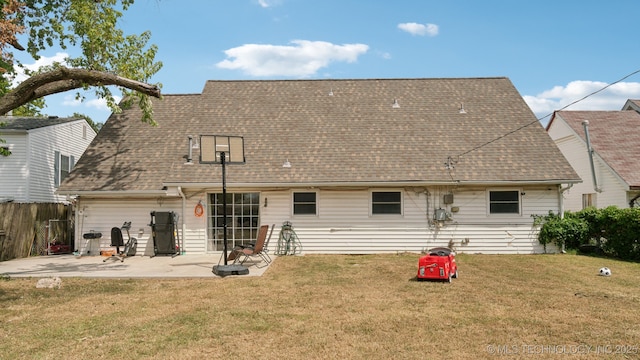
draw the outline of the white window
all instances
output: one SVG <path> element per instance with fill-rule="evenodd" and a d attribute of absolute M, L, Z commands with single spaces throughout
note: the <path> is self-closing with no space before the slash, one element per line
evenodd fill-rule
<path fill-rule="evenodd" d="M 58 187 L 64 179 L 68 176 L 74 165 L 74 156 L 70 155 L 62 155 L 59 151 L 55 151 L 54 166 L 54 183 L 55 187 Z"/>
<path fill-rule="evenodd" d="M 402 215 L 402 195 L 400 191 L 373 191 L 371 194 L 371 211 L 372 215 L 386 215 L 393 214 Z"/>
<path fill-rule="evenodd" d="M 586 209 L 584 208 L 595 206 L 595 201 L 596 197 L 594 193 L 589 193 L 587 194 L 582 194 L 582 209 Z"/>
<path fill-rule="evenodd" d="M 293 215 L 317 215 L 317 196 L 316 192 L 293 192 Z"/>
<path fill-rule="evenodd" d="M 226 220 L 227 230 L 228 249 L 233 249 L 233 247 L 240 245 L 246 246 L 256 241 L 260 224 L 259 223 L 260 218 L 259 214 L 260 206 L 259 201 L 260 199 L 259 192 L 253 193 L 227 193 L 226 204 L 227 204 L 226 215 L 226 219 L 224 206 L 225 200 L 222 193 L 213 193 L 209 194 L 208 226 L 208 232 L 207 251 L 222 251 L 224 248 L 224 238 L 225 220 Z"/>
<path fill-rule="evenodd" d="M 520 190 L 495 190 L 493 191 L 489 191 L 489 214 L 520 214 Z"/>

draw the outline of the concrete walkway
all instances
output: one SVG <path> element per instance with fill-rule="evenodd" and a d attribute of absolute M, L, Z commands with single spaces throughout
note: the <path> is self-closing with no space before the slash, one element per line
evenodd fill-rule
<path fill-rule="evenodd" d="M 110 258 L 105 262 L 103 256 L 87 256 L 77 257 L 73 255 L 58 255 L 33 257 L 0 262 L 0 277 L 22 278 L 29 277 L 37 278 L 50 277 L 113 278 L 219 278 L 212 271 L 213 265 L 223 264 L 220 253 L 216 254 L 196 255 L 163 256 L 149 257 L 137 256 L 125 258 L 124 262 Z M 256 276 L 261 276 L 269 267 L 257 268 L 250 259 L 245 264 L 249 270 L 249 275 L 233 275 L 233 277 Z"/>

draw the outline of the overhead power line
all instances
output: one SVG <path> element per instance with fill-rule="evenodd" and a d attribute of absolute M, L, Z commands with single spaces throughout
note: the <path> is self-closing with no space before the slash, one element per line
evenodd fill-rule
<path fill-rule="evenodd" d="M 503 138 L 519 131 L 527 127 L 538 123 L 543 119 L 552 115 L 555 111 L 559 111 L 563 110 L 584 100 L 596 94 L 601 92 L 610 87 L 636 74 L 640 73 L 640 69 L 628 74 L 621 78 L 585 96 L 566 105 L 565 106 L 546 115 L 520 127 L 508 132 L 493 139 L 489 141 L 457 155 L 457 159 L 458 158 L 471 152 L 478 150 L 495 142 Z M 451 167 L 451 158 L 450 156 L 445 164 L 447 167 Z"/>

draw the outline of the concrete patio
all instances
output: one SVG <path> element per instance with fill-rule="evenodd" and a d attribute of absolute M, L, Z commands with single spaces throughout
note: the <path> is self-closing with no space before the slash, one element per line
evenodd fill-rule
<path fill-rule="evenodd" d="M 105 256 L 89 256 L 59 255 L 31 257 L 0 262 L 0 276 L 15 278 L 71 277 L 92 278 L 219 278 L 212 271 L 213 265 L 223 264 L 220 253 L 201 255 L 181 255 L 173 257 L 167 256 L 146 257 L 140 256 L 125 258 L 124 262 L 110 258 L 104 263 Z M 248 260 L 245 264 L 249 270 L 249 275 L 233 275 L 234 277 L 251 276 L 261 276 L 269 267 L 257 268 L 252 260 L 259 261 L 258 258 Z"/>

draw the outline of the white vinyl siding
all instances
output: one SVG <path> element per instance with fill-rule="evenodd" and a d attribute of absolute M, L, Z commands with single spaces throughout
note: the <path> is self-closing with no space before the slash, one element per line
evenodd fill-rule
<path fill-rule="evenodd" d="M 56 156 L 56 152 L 66 156 L 69 162 L 66 173 L 73 167 L 73 163 L 79 159 L 84 151 L 95 136 L 95 132 L 91 128 L 87 130 L 86 136 L 83 140 L 83 126 L 87 127 L 85 119 L 31 130 L 18 134 L 3 134 L 2 136 L 7 142 L 4 146 L 9 146 L 13 154 L 8 157 L 0 157 L 0 198 L 11 197 L 18 202 L 65 202 L 67 197 L 56 195 L 56 158 L 60 161 L 60 156 Z"/>
<path fill-rule="evenodd" d="M 523 187 L 521 197 L 521 216 L 488 215 L 487 188 L 458 187 L 454 192 L 453 204 L 442 204 L 442 195 L 451 192 L 451 189 L 428 188 L 427 192 L 410 189 L 403 191 L 403 216 L 381 217 L 369 215 L 371 189 L 321 189 L 316 191 L 319 209 L 317 216 L 293 216 L 292 190 L 274 190 L 244 189 L 240 192 L 260 192 L 259 225 L 276 225 L 269 246 L 275 250 L 283 222 L 290 221 L 302 244 L 303 254 L 326 254 L 330 253 L 353 254 L 410 252 L 418 253 L 433 247 L 453 245 L 457 252 L 476 253 L 496 253 L 526 254 L 543 252 L 543 248 L 536 239 L 537 229 L 532 227 L 532 214 L 545 215 L 550 210 L 557 212 L 559 203 L 557 187 Z M 108 247 L 111 226 L 121 226 L 124 221 L 132 221 L 131 236 L 138 238 L 138 255 L 153 256 L 153 245 L 149 224 L 151 211 L 175 211 L 178 215 L 179 240 L 184 242 L 185 254 L 207 253 L 207 216 L 198 217 L 193 214 L 198 201 L 207 202 L 207 195 L 196 190 L 183 189 L 186 195 L 185 210 L 183 214 L 181 198 L 168 198 L 163 200 L 126 198 L 109 200 L 91 199 L 81 200 L 77 205 L 78 212 L 76 236 L 82 242 L 82 233 L 93 229 L 101 231 L 104 236 L 100 243 Z M 457 212 L 451 214 L 451 219 L 441 227 L 433 223 L 433 211 L 441 207 L 450 212 L 452 207 L 457 207 Z M 218 261 L 219 252 L 213 255 L 212 262 Z M 554 251 L 554 247 L 548 247 L 547 251 Z M 228 192 L 239 192 L 231 188 Z"/>
<path fill-rule="evenodd" d="M 29 173 L 27 146 L 27 139 L 26 135 L 10 134 L 2 134 L 1 137 L 7 142 L 0 145 L 8 147 L 12 153 L 9 157 L 0 155 L 0 200 L 9 200 L 22 201 L 28 198 L 27 180 Z"/>
<path fill-rule="evenodd" d="M 537 229 L 532 228 L 532 214 L 545 215 L 549 210 L 558 211 L 558 188 L 552 187 L 524 189 L 527 193 L 521 197 L 521 216 L 510 214 L 488 216 L 487 189 L 458 188 L 454 194 L 454 203 L 449 205 L 438 203 L 441 193 L 431 189 L 428 196 L 422 192 L 403 191 L 403 217 L 382 218 L 368 215 L 363 209 L 370 205 L 369 190 L 322 190 L 317 193 L 321 203 L 318 217 L 309 219 L 290 217 L 290 200 L 287 191 L 276 191 L 262 192 L 262 197 L 268 198 L 268 208 L 261 208 L 261 224 L 277 224 L 272 241 L 276 241 L 283 221 L 291 221 L 302 243 L 304 253 L 370 253 L 406 251 L 417 252 L 436 246 L 447 246 L 451 240 L 461 252 L 506 253 L 538 253 L 543 251 L 536 238 Z M 439 229 L 431 221 L 435 209 L 444 205 L 449 213 L 452 207 L 458 207 L 458 213 L 452 213 L 452 221 L 448 221 Z"/>
<path fill-rule="evenodd" d="M 112 227 L 121 227 L 126 220 L 131 222 L 130 235 L 138 240 L 137 255 L 154 256 L 150 225 L 152 211 L 173 211 L 181 215 L 181 201 L 177 199 L 169 199 L 160 203 L 154 199 L 137 199 L 133 198 L 128 200 L 110 199 L 88 199 L 79 201 L 76 208 L 76 245 L 74 250 L 78 250 L 82 255 L 99 255 L 99 250 L 103 248 L 110 248 L 110 232 Z M 102 233 L 102 238 L 97 240 L 85 240 L 82 235 L 93 231 Z M 201 237 L 201 245 L 190 245 L 204 254 L 204 237 Z M 205 217 L 195 218 L 202 224 Z M 178 219 L 178 228 L 182 227 Z M 190 215 L 189 220 L 196 217 Z M 126 242 L 126 233 L 123 234 Z M 204 226 L 201 231 L 204 232 Z"/>

